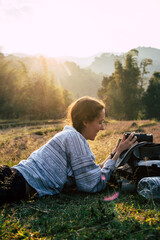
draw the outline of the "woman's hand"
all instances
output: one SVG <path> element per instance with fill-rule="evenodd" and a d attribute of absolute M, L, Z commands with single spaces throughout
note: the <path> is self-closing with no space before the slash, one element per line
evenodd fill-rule
<path fill-rule="evenodd" d="M 130 148 L 134 145 L 138 143 L 136 140 L 137 140 L 137 137 L 133 135 L 135 135 L 135 132 L 132 132 L 126 140 L 126 136 L 127 135 L 123 134 L 123 137 L 119 145 L 120 146 L 118 146 L 116 151 L 120 151 L 120 153 L 121 153 L 126 150 Z"/>
<path fill-rule="evenodd" d="M 134 145 L 138 143 L 137 141 L 137 137 L 133 135 L 136 133 L 134 132 L 133 131 L 127 139 L 126 140 L 126 136 L 124 132 L 122 140 L 119 143 L 114 150 L 113 154 L 114 153 L 115 153 L 114 157 L 112 159 L 115 161 L 117 161 L 118 158 L 122 152 L 130 148 Z"/>
<path fill-rule="evenodd" d="M 116 146 L 113 151 L 105 160 L 105 161 L 99 164 L 102 169 L 104 165 L 109 159 L 115 160 L 114 161 L 116 162 L 122 152 L 128 149 L 139 142 L 135 141 L 138 139 L 136 138 L 138 137 L 134 136 L 135 132 L 132 132 L 128 138 L 126 140 L 126 135 L 124 132 L 123 137 L 123 138 L 119 140 Z"/>

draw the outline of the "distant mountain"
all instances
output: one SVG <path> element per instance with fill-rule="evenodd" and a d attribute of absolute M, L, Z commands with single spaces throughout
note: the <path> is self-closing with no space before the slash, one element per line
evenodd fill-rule
<path fill-rule="evenodd" d="M 147 58 L 151 58 L 156 60 L 160 60 L 160 49 L 148 47 L 137 47 L 139 48 L 135 48 L 139 51 L 139 58 L 142 59 Z"/>
<path fill-rule="evenodd" d="M 152 65 L 148 66 L 147 69 L 149 72 L 148 77 L 152 77 L 151 76 L 155 71 L 160 72 L 160 49 L 153 48 L 149 47 L 148 48 L 146 47 L 138 47 L 137 49 L 139 52 L 138 58 L 139 64 L 142 60 L 143 59 L 148 58 L 152 59 L 153 62 Z"/>
<path fill-rule="evenodd" d="M 23 53 L 12 53 L 10 54 L 4 54 L 8 56 L 13 56 L 11 55 L 21 58 L 30 57 L 34 57 L 32 55 Z"/>
<path fill-rule="evenodd" d="M 95 57 L 95 59 L 88 68 L 89 68 L 94 72 L 98 74 L 98 73 L 102 73 L 107 75 L 111 75 L 114 71 L 114 63 L 117 58 L 123 62 L 124 60 L 124 58 L 127 53 L 121 53 L 120 55 L 111 53 L 103 53 L 101 56 L 97 57 Z M 135 48 L 139 51 L 138 60 L 139 65 L 142 60 L 143 59 L 148 58 L 152 59 L 153 63 L 152 65 L 147 68 L 150 73 L 148 75 L 149 78 L 153 73 L 155 71 L 160 71 L 160 49 L 153 48 L 149 47 L 137 47 L 139 48 Z"/>
<path fill-rule="evenodd" d="M 91 65 L 93 61 L 94 61 L 96 57 L 98 57 L 102 55 L 102 53 L 99 53 L 92 56 L 79 58 L 78 57 L 66 56 L 55 58 L 53 57 L 57 62 L 62 63 L 67 62 L 65 61 L 72 62 L 76 63 L 79 67 L 84 68 L 85 68 Z M 42 54 L 39 54 L 33 55 L 21 53 L 13 53 L 11 54 L 5 54 L 8 55 L 13 55 L 17 57 L 23 58 L 28 57 L 39 57 L 43 55 L 46 58 L 52 58 Z"/>
<path fill-rule="evenodd" d="M 79 58 L 70 56 L 66 56 L 59 58 L 52 58 L 54 62 L 62 63 L 63 65 L 66 61 L 69 62 L 73 62 L 77 64 L 80 68 L 87 68 L 93 71 L 94 73 L 99 74 L 111 75 L 114 71 L 114 66 L 115 60 L 120 59 L 123 63 L 124 59 L 124 58 L 127 53 L 128 52 L 123 52 L 120 54 L 118 53 L 107 52 L 103 53 L 99 53 L 89 57 L 83 58 Z M 138 59 L 139 65 L 142 60 L 143 59 L 147 58 L 151 58 L 153 62 L 152 66 L 148 66 L 148 71 L 151 73 L 147 75 L 150 77 L 153 73 L 155 71 L 160 71 L 160 49 L 149 47 L 139 47 L 135 48 L 139 51 Z M 25 58 L 26 57 L 35 57 L 30 55 L 19 53 L 13 53 L 12 55 L 19 57 Z M 37 54 L 36 57 L 40 56 L 40 54 Z M 49 57 L 45 56 L 43 56 L 47 58 Z"/>
<path fill-rule="evenodd" d="M 60 86 L 69 91 L 73 96 L 76 99 L 82 96 L 87 95 L 95 97 L 97 97 L 97 92 L 100 87 L 101 87 L 101 83 L 103 78 L 103 75 L 99 74 L 97 74 L 89 69 L 90 68 L 83 68 L 79 66 L 75 62 L 67 61 L 63 59 L 58 59 L 41 56 L 36 55 L 36 56 L 21 55 L 17 54 L 15 55 L 11 54 L 7 56 L 6 55 L 6 60 L 12 62 L 13 69 L 14 68 L 21 69 L 21 67 L 24 71 L 24 66 L 26 66 L 25 71 L 29 76 L 33 76 L 33 78 L 36 78 L 40 76 L 37 74 L 43 74 L 47 70 L 49 75 L 53 74 L 54 78 L 55 85 Z"/>
<path fill-rule="evenodd" d="M 49 71 L 53 73 L 55 78 L 55 82 L 57 85 L 61 85 L 66 89 L 72 93 L 75 98 L 77 98 L 84 95 L 88 95 L 97 97 L 97 92 L 101 85 L 102 80 L 104 75 L 111 75 L 114 71 L 114 65 L 116 58 L 123 62 L 127 53 L 120 53 L 122 54 L 115 53 L 111 53 L 107 52 L 105 53 L 99 53 L 94 55 L 87 58 L 77 58 L 73 57 L 53 58 L 45 56 L 44 57 L 46 60 L 47 66 Z M 139 51 L 138 60 L 139 65 L 141 61 L 146 58 L 151 58 L 154 63 L 146 68 L 150 72 L 146 77 L 146 87 L 148 84 L 148 80 L 155 71 L 160 72 L 160 49 L 153 48 L 149 47 L 140 47 L 136 48 Z M 7 56 L 8 59 L 12 59 L 15 63 L 14 67 L 18 67 L 18 60 L 23 61 L 26 65 L 29 72 L 34 72 L 43 71 L 43 66 L 40 53 L 34 56 L 25 54 L 15 53 Z"/>
<path fill-rule="evenodd" d="M 94 55 L 93 56 L 81 58 L 69 56 L 65 56 L 60 58 L 57 58 L 58 61 L 63 62 L 67 61 L 76 63 L 80 68 L 84 68 L 89 67 L 92 63 L 93 61 L 94 63 L 95 58 L 101 56 L 102 54 L 103 53 L 99 53 Z"/>
<path fill-rule="evenodd" d="M 87 67 L 90 68 L 93 72 L 98 73 L 96 74 L 102 73 L 106 75 L 111 75 L 114 71 L 114 63 L 116 59 L 120 59 L 120 61 L 122 57 L 111 53 L 103 53 L 102 55 L 98 57 L 99 56 L 95 57 L 95 59 L 90 66 Z"/>

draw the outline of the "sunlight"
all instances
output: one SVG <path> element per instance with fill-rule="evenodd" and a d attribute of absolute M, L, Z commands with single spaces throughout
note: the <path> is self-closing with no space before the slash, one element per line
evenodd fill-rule
<path fill-rule="evenodd" d="M 0 1 L 0 20 L 1 36 L 0 47 L 7 53 L 12 53 L 41 54 L 53 57 L 73 56 L 76 57 L 89 57 L 101 52 L 124 52 L 139 46 L 154 47 L 159 48 L 160 38 L 157 25 L 159 21 L 159 2 L 156 0 L 152 3 L 152 10 L 149 0 L 147 2 L 143 0 L 131 3 L 126 0 L 119 1 L 115 0 L 111 1 L 105 0 L 85 0 L 87 1 L 63 0 L 25 0 L 21 1 L 15 0 Z"/>

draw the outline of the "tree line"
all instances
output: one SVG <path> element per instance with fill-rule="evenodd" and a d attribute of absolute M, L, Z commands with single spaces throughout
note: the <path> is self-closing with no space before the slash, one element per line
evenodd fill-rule
<path fill-rule="evenodd" d="M 105 102 L 106 106 L 106 113 L 108 117 L 110 117 L 121 120 L 146 119 L 152 119 L 154 118 L 160 120 L 160 72 L 154 72 L 151 78 L 147 87 L 146 87 L 144 82 L 145 76 L 148 72 L 146 67 L 152 64 L 152 59 L 143 59 L 139 66 L 137 61 L 138 51 L 134 49 L 127 53 L 123 65 L 120 60 L 115 60 L 115 68 L 113 74 L 107 77 L 103 77 L 102 83 L 102 87 L 98 89 L 98 94 L 99 98 Z"/>
<path fill-rule="evenodd" d="M 67 82 L 63 85 L 56 85 L 54 73 L 48 67 L 46 59 L 42 56 L 38 59 L 43 67 L 34 72 L 29 70 L 29 64 L 27 64 L 19 58 L 9 58 L 0 53 L 0 119 L 7 119 L 19 118 L 24 119 L 55 119 L 65 117 L 65 113 L 68 106 L 75 98 L 72 91 L 66 90 L 64 86 Z M 100 87 L 97 92 L 98 97 L 104 101 L 106 105 L 106 115 L 109 117 L 121 120 L 146 119 L 151 119 L 153 118 L 160 119 L 160 72 L 154 72 L 149 82 L 148 86 L 145 86 L 145 77 L 148 72 L 147 67 L 152 64 L 152 59 L 143 59 L 138 66 L 138 51 L 134 49 L 127 53 L 123 62 L 119 58 L 115 62 L 114 71 L 112 75 L 108 76 L 104 76 Z M 72 71 L 69 75 L 70 83 L 72 87 L 79 89 L 79 94 L 81 97 L 81 89 L 85 89 L 86 95 L 91 95 L 90 91 L 92 85 L 96 86 L 94 75 L 90 75 L 89 81 L 86 85 L 86 78 L 85 69 L 81 72 L 79 68 L 73 63 L 68 62 L 66 65 Z M 76 74 L 77 70 L 80 75 L 81 81 L 76 78 Z M 99 84 L 99 77 L 97 80 L 97 87 Z"/>
<path fill-rule="evenodd" d="M 35 73 L 30 73 L 23 61 L 18 60 L 13 62 L 14 61 L 10 60 L 1 53 L 0 56 L 0 118 L 3 119 L 15 118 L 40 119 L 55 119 L 64 117 L 64 114 L 67 107 L 73 100 L 72 94 L 60 86 L 56 86 L 53 73 L 49 71 L 44 57 L 41 57 L 43 67 L 42 71 L 38 71 Z"/>

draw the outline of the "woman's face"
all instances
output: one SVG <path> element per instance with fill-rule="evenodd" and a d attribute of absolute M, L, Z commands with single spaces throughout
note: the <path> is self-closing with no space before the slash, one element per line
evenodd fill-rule
<path fill-rule="evenodd" d="M 104 130 L 104 122 L 105 114 L 105 110 L 103 109 L 100 113 L 99 117 L 98 117 L 94 120 L 91 122 L 85 122 L 83 123 L 85 127 L 84 128 L 82 131 L 82 135 L 87 139 L 85 140 L 94 140 L 97 134 L 100 130 Z"/>

